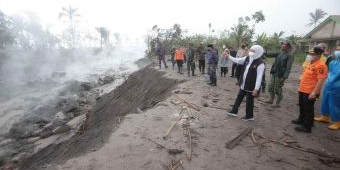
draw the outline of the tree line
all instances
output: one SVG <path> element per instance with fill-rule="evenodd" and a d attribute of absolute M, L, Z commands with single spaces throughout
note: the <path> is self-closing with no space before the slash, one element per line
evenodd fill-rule
<path fill-rule="evenodd" d="M 111 34 L 110 29 L 101 26 L 93 28 L 90 28 L 90 31 L 83 31 L 78 28 L 78 24 L 83 21 L 78 9 L 71 6 L 61 8 L 59 15 L 59 20 L 64 23 L 65 27 L 61 34 L 56 35 L 50 32 L 50 26 L 44 26 L 40 23 L 40 19 L 35 14 L 31 13 L 10 15 L 6 15 L 3 11 L 0 11 L 0 49 L 25 49 L 23 50 L 31 49 L 76 48 L 81 47 L 82 44 L 86 44 L 89 46 L 95 47 L 99 45 L 100 47 L 113 48 L 114 42 L 109 38 L 112 35 L 116 43 L 120 41 L 120 35 L 116 33 Z"/>
<path fill-rule="evenodd" d="M 91 46 L 111 48 L 114 46 L 113 39 L 117 42 L 121 41 L 118 33 L 113 33 L 107 28 L 101 26 L 89 29 L 98 33 L 94 34 L 90 31 L 82 31 L 78 29 L 78 25 L 83 19 L 79 12 L 79 9 L 71 6 L 61 8 L 59 15 L 59 20 L 65 23 L 65 28 L 60 35 L 56 35 L 50 32 L 49 27 L 42 26 L 38 17 L 34 14 L 20 15 L 15 15 L 9 16 L 0 10 L 0 49 L 12 48 L 17 49 L 41 49 L 64 48 L 75 48 L 80 47 L 83 42 Z M 150 55 L 154 54 L 154 50 L 158 41 L 162 41 L 168 53 L 172 48 L 190 43 L 197 45 L 201 42 L 207 43 L 216 42 L 220 49 L 222 46 L 238 48 L 243 40 L 255 44 L 261 44 L 267 52 L 278 50 L 281 41 L 285 39 L 289 40 L 297 49 L 301 49 L 301 44 L 298 42 L 303 38 L 294 34 L 284 37 L 285 31 L 280 31 L 270 35 L 263 33 L 255 35 L 256 26 L 260 23 L 265 21 L 265 16 L 261 10 L 247 16 L 239 17 L 238 22 L 231 27 L 220 32 L 219 35 L 212 35 L 215 31 L 211 23 L 207 24 L 209 31 L 209 35 L 201 34 L 188 35 L 186 30 L 182 29 L 180 24 L 175 23 L 171 28 L 162 28 L 155 24 L 146 36 L 145 41 L 147 45 L 146 53 Z M 306 26 L 315 26 L 328 13 L 316 8 L 315 12 L 309 13 L 311 18 Z"/>
<path fill-rule="evenodd" d="M 294 48 L 294 51 L 301 52 L 305 50 L 304 45 L 300 40 L 302 40 L 302 37 L 297 35 L 292 34 L 288 36 L 284 36 L 286 32 L 281 30 L 277 32 L 270 35 L 264 32 L 255 36 L 255 29 L 258 24 L 265 21 L 265 16 L 261 10 L 249 16 L 239 17 L 238 23 L 233 26 L 229 29 L 223 30 L 220 34 L 216 36 L 210 35 L 215 32 L 211 23 L 208 23 L 209 35 L 200 34 L 192 35 L 186 35 L 187 32 L 181 28 L 180 24 L 175 23 L 171 28 L 161 28 L 157 25 L 153 26 L 146 37 L 145 41 L 148 47 L 146 51 L 147 55 L 151 56 L 155 54 L 155 49 L 158 42 L 162 42 L 168 54 L 172 48 L 175 48 L 180 46 L 184 46 L 189 43 L 190 43 L 197 47 L 200 42 L 202 42 L 206 44 L 215 42 L 220 50 L 223 46 L 227 47 L 231 47 L 235 49 L 239 48 L 242 41 L 246 41 L 251 44 L 259 44 L 264 47 L 265 51 L 268 53 L 274 53 L 280 51 L 280 46 L 282 41 L 287 40 L 291 43 Z M 316 24 L 321 22 L 319 21 L 328 14 L 320 9 L 317 9 L 313 12 L 309 13 L 310 17 L 309 23 L 305 26 L 312 26 L 316 27 Z"/>

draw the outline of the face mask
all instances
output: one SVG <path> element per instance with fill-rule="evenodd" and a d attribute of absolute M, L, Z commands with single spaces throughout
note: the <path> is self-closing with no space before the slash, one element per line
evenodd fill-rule
<path fill-rule="evenodd" d="M 309 61 L 314 61 L 316 57 L 317 56 L 307 55 L 306 60 Z"/>
<path fill-rule="evenodd" d="M 249 57 L 252 58 L 254 58 L 256 55 L 257 54 L 251 51 L 249 53 Z"/>

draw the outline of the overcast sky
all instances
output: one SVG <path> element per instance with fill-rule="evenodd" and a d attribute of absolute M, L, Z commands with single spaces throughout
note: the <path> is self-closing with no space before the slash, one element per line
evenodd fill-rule
<path fill-rule="evenodd" d="M 36 13 L 44 24 L 51 24 L 51 30 L 60 30 L 64 25 L 58 19 L 58 15 L 62 7 L 66 7 L 70 5 L 79 9 L 79 13 L 83 18 L 83 24 L 92 27 L 104 26 L 110 28 L 111 32 L 119 32 L 125 34 L 134 35 L 146 34 L 151 27 L 156 24 L 162 28 L 169 28 L 175 23 L 181 24 L 182 29 L 186 29 L 192 34 L 208 34 L 208 23 L 212 23 L 212 29 L 219 31 L 230 28 L 237 23 L 239 17 L 249 16 L 257 11 L 262 10 L 266 20 L 258 25 L 256 29 L 257 33 L 265 32 L 269 34 L 276 32 L 285 31 L 287 36 L 293 33 L 299 35 L 304 35 L 313 28 L 305 27 L 310 17 L 309 13 L 314 11 L 319 7 L 330 15 L 340 15 L 340 0 L 232 0 L 209 0 L 205 1 L 181 0 L 110 0 L 97 0 L 93 1 L 85 0 L 0 0 L 0 10 L 4 11 L 6 14 L 21 13 L 30 11 Z"/>

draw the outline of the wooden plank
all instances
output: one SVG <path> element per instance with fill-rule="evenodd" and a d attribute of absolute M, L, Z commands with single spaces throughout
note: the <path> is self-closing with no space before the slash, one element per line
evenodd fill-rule
<path fill-rule="evenodd" d="M 253 128 L 249 127 L 245 129 L 239 134 L 239 135 L 230 141 L 226 143 L 226 148 L 231 149 L 232 149 L 245 137 L 253 130 L 251 129 Z"/>
<path fill-rule="evenodd" d="M 184 109 L 182 107 L 179 113 L 179 116 L 175 122 L 173 122 L 173 123 L 170 127 L 167 132 L 163 137 L 164 140 L 166 140 L 171 131 L 176 123 L 180 121 L 183 115 L 183 113 Z"/>

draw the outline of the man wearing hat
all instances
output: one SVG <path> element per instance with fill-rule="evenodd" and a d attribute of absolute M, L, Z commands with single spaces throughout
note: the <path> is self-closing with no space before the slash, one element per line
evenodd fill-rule
<path fill-rule="evenodd" d="M 277 95 L 277 99 L 275 104 L 274 107 L 278 107 L 281 105 L 279 105 L 283 97 L 282 92 L 282 88 L 284 85 L 285 80 L 287 79 L 290 73 L 294 59 L 290 52 L 291 48 L 291 44 L 287 41 L 283 41 L 281 45 L 281 52 L 275 59 L 270 71 L 271 76 L 271 80 L 268 91 L 270 95 L 270 97 L 268 101 L 266 101 L 266 103 L 273 104 L 275 94 Z"/>
<path fill-rule="evenodd" d="M 294 128 L 296 131 L 301 132 L 310 133 L 314 122 L 314 106 L 315 100 L 319 97 L 321 89 L 325 80 L 327 77 L 328 69 L 325 63 L 322 61 L 320 59 L 324 51 L 321 46 L 314 46 L 313 49 L 309 50 L 306 60 L 308 61 L 305 66 L 300 80 L 299 95 L 299 101 L 300 111 L 298 119 L 290 121 L 294 124 L 300 125 Z"/>
<path fill-rule="evenodd" d="M 329 70 L 327 79 L 324 86 L 323 95 L 321 105 L 321 116 L 315 117 L 314 120 L 321 122 L 330 123 L 332 120 L 332 124 L 328 126 L 329 129 L 334 130 L 340 129 L 340 104 L 339 106 L 340 100 L 340 71 L 339 73 L 340 67 L 340 42 L 337 48 L 334 52 L 334 60 L 330 61 L 328 66 Z"/>
<path fill-rule="evenodd" d="M 321 56 L 320 60 L 325 63 L 327 62 L 327 57 L 324 55 L 326 55 L 325 52 L 327 49 L 327 44 L 325 43 L 320 43 L 316 45 L 320 46 L 323 50 L 324 51 L 323 54 Z M 308 61 L 309 60 L 305 60 L 302 66 L 305 67 L 305 66 Z M 327 63 L 326 65 L 328 65 Z"/>

